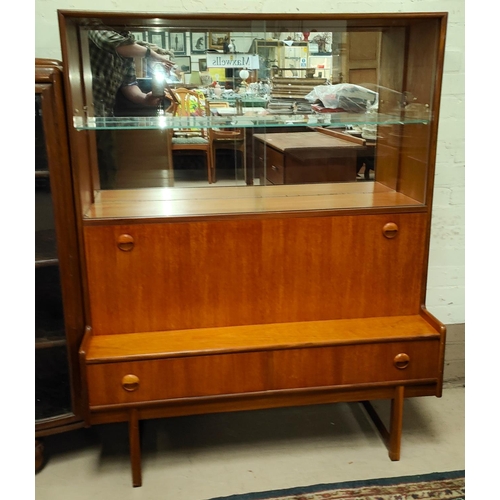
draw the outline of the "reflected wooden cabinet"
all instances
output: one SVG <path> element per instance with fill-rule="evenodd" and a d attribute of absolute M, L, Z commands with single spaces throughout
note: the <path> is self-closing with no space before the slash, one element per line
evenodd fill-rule
<path fill-rule="evenodd" d="M 78 360 L 78 350 L 84 330 L 80 268 L 75 207 L 72 191 L 72 184 L 64 103 L 63 83 L 61 63 L 57 61 L 38 59 L 35 63 L 35 399 L 35 438 L 39 440 L 44 436 L 77 428 L 83 426 L 81 406 L 80 375 Z M 37 440 L 35 448 L 35 471 L 43 465 L 43 444 Z"/>
<path fill-rule="evenodd" d="M 84 295 L 86 332 L 80 351 L 86 425 L 128 421 L 133 486 L 141 486 L 139 421 L 146 419 L 204 413 L 339 402 L 364 402 L 369 417 L 375 413 L 368 401 L 384 399 L 391 403 L 390 429 L 381 428 L 392 460 L 399 460 L 404 400 L 409 397 L 442 395 L 446 328 L 425 307 L 434 172 L 447 13 L 385 14 L 168 14 L 59 11 L 74 189 L 76 194 Z M 153 117 L 102 116 L 93 104 L 88 30 L 122 29 L 124 24 L 134 31 L 198 31 L 228 32 L 246 40 L 259 40 L 263 76 L 268 75 L 279 58 L 277 37 L 297 32 L 351 33 L 373 31 L 379 39 L 375 91 L 359 110 L 338 109 L 327 113 L 291 108 L 284 112 L 268 106 L 231 115 L 194 113 L 187 117 L 164 114 Z M 183 176 L 180 166 L 167 163 L 166 129 L 195 128 L 245 129 L 247 154 L 243 174 L 235 159 L 231 182 L 218 172 L 216 183 Z M 101 187 L 96 137 L 103 133 L 123 137 L 125 131 L 130 140 L 115 143 L 118 157 L 134 155 L 127 165 L 128 189 Z M 355 167 L 366 154 L 363 140 L 333 140 L 355 125 L 371 128 L 374 178 L 357 179 Z M 158 164 L 175 175 L 171 185 L 147 187 L 146 169 Z M 155 147 L 130 149 L 149 130 Z M 315 148 L 311 147 L 318 134 L 322 137 Z M 410 108 L 404 97 L 413 95 Z"/>
<path fill-rule="evenodd" d="M 356 181 L 357 169 L 357 155 L 362 153 L 365 147 L 337 137 L 333 137 L 319 132 L 291 133 L 254 134 L 256 156 L 259 163 L 258 168 L 261 173 L 266 172 L 266 183 L 273 184 L 306 184 L 336 182 L 351 182 Z"/>

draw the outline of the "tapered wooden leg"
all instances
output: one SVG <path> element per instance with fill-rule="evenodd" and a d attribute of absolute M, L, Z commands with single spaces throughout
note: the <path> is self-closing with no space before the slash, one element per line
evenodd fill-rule
<path fill-rule="evenodd" d="M 400 461 L 400 454 L 402 430 L 403 416 L 404 392 L 404 386 L 397 386 L 395 392 L 395 396 L 392 400 L 391 407 L 391 421 L 390 426 L 389 449 L 389 456 L 392 461 Z"/>
<path fill-rule="evenodd" d="M 403 415 L 404 391 L 404 386 L 399 386 L 395 388 L 394 398 L 391 401 L 390 429 L 389 432 L 369 401 L 362 401 L 363 404 L 368 414 L 377 428 L 386 444 L 389 452 L 389 456 L 392 461 L 400 461 L 400 455 Z"/>
<path fill-rule="evenodd" d="M 142 486 L 141 460 L 140 435 L 138 413 L 137 409 L 130 410 L 129 421 L 129 435 L 130 457 L 131 462 L 133 486 L 136 487 Z"/>
<path fill-rule="evenodd" d="M 35 440 L 35 473 L 41 470 L 42 469 L 45 462 L 44 455 L 44 447 L 42 442 L 36 439 Z"/>

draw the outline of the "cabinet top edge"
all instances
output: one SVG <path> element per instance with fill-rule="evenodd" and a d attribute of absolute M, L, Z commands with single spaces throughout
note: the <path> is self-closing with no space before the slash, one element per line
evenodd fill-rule
<path fill-rule="evenodd" d="M 320 210 L 308 210 L 264 212 L 247 212 L 227 214 L 217 214 L 183 215 L 173 216 L 149 215 L 112 216 L 106 217 L 93 216 L 85 217 L 83 220 L 84 227 L 117 225 L 135 225 L 171 223 L 181 223 L 251 219 L 255 220 L 270 219 L 297 218 L 356 216 L 396 215 L 411 214 L 427 214 L 428 210 L 426 206 L 407 206 L 403 207 L 363 208 L 328 209 Z"/>
<path fill-rule="evenodd" d="M 58 9 L 58 12 L 67 15 L 87 15 L 90 13 L 96 13 L 102 15 L 119 15 L 125 17 L 132 15 L 139 15 L 147 17 L 168 15 L 169 16 L 186 18 L 195 17 L 213 17 L 218 18 L 222 16 L 234 16 L 244 18 L 250 17 L 263 18 L 271 17 L 282 18 L 296 18 L 305 16 L 318 18 L 331 17 L 337 17 L 341 18 L 345 17 L 360 18 L 372 17 L 379 18 L 418 17 L 433 17 L 447 15 L 448 11 L 402 12 L 385 12 L 347 13 L 314 13 L 310 12 L 300 13 L 286 13 L 276 12 L 262 13 L 264 12 L 250 14 L 238 12 L 211 12 L 197 13 L 175 12 L 143 11 L 120 11 L 73 9 Z"/>
<path fill-rule="evenodd" d="M 116 11 L 97 11 L 73 9 L 57 9 L 58 15 L 63 17 L 84 18 L 97 16 L 107 18 L 127 18 L 134 17 L 142 19 L 154 18 L 191 19 L 244 19 L 267 20 L 298 20 L 372 20 L 378 24 L 382 20 L 407 20 L 430 19 L 440 19 L 447 18 L 448 12 L 444 11 L 434 12 L 430 11 L 426 12 L 405 12 L 383 13 L 267 13 L 255 13 L 251 14 L 234 12 L 213 13 L 215 12 L 199 13 L 146 12 L 144 11 L 130 12 Z"/>
<path fill-rule="evenodd" d="M 43 83 L 52 82 L 55 77 L 62 74 L 62 68 L 58 66 L 40 65 L 35 64 L 35 84 L 39 83 Z"/>

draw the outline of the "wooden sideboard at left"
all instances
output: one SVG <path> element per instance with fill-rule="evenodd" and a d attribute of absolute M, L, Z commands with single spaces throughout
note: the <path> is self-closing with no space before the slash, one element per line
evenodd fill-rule
<path fill-rule="evenodd" d="M 82 291 L 74 200 L 73 195 L 67 132 L 65 116 L 62 70 L 62 62 L 46 59 L 35 59 L 35 388 L 35 472 L 41 470 L 45 464 L 43 436 L 83 427 L 79 366 L 77 356 L 84 330 Z"/>

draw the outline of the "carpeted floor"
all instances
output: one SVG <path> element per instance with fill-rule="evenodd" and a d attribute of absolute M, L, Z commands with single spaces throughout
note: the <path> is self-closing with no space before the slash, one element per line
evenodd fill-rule
<path fill-rule="evenodd" d="M 420 475 L 347 482 L 332 484 L 323 484 L 297 488 L 219 497 L 211 500 L 411 500 L 429 499 L 444 500 L 465 500 L 465 470 Z"/>

